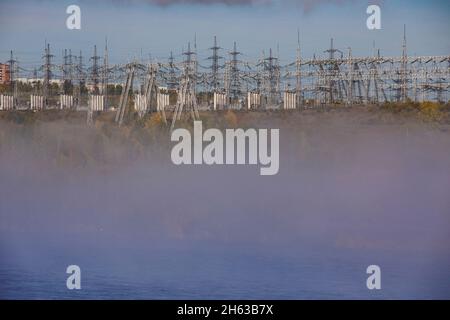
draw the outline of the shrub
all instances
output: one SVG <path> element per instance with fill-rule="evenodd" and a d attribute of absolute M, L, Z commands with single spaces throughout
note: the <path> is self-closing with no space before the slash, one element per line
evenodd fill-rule
<path fill-rule="evenodd" d="M 237 127 L 237 122 L 238 122 L 236 114 L 231 110 L 228 110 L 225 115 L 225 119 L 228 125 L 232 127 L 233 128 Z"/>
<path fill-rule="evenodd" d="M 442 120 L 443 116 L 443 113 L 442 113 L 440 104 L 433 102 L 429 101 L 425 101 L 420 104 L 420 116 L 423 120 L 428 121 L 438 121 Z"/>

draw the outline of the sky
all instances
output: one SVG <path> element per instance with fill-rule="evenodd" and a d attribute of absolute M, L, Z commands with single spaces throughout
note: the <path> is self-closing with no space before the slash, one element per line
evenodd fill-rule
<path fill-rule="evenodd" d="M 290 63 L 296 56 L 297 32 L 299 28 L 303 57 L 308 58 L 316 54 L 323 57 L 330 43 L 330 38 L 334 38 L 335 47 L 345 52 L 351 47 L 354 56 L 373 55 L 373 46 L 380 49 L 382 55 L 400 55 L 404 23 L 407 28 L 408 50 L 409 55 L 450 55 L 450 1 L 442 0 L 419 1 L 415 0 L 115 0 L 90 1 L 86 0 L 26 0 L 22 1 L 0 0 L 0 62 L 8 60 L 11 49 L 23 68 L 40 65 L 45 41 L 50 43 L 57 64 L 62 61 L 62 50 L 66 48 L 78 53 L 82 50 L 84 56 L 92 56 L 94 43 L 99 46 L 98 54 L 102 55 L 105 39 L 109 39 L 110 63 L 123 63 L 135 58 L 152 59 L 158 61 L 166 61 L 170 51 L 174 52 L 175 58 L 180 60 L 182 50 L 196 38 L 200 63 L 207 65 L 214 36 L 217 36 L 222 56 L 227 56 L 235 40 L 244 61 L 253 61 L 272 48 L 275 53 L 279 53 L 281 63 Z M 66 25 L 66 9 L 71 3 L 81 7 L 81 30 L 67 30 Z M 377 3 L 381 9 L 381 30 L 368 30 L 366 26 L 368 4 Z"/>

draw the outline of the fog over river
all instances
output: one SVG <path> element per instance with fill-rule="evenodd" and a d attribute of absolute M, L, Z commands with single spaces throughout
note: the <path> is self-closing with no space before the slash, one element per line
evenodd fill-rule
<path fill-rule="evenodd" d="M 248 114 L 227 115 L 228 122 L 221 126 L 272 128 L 280 128 L 280 169 L 276 176 L 261 176 L 256 165 L 193 166 L 176 166 L 171 163 L 169 134 L 155 129 L 118 128 L 98 122 L 94 128 L 87 128 L 82 120 L 60 119 L 21 124 L 0 119 L 0 298 L 103 298 L 206 299 L 403 298 L 450 298 L 450 126 L 435 126 L 401 116 L 355 111 L 351 112 L 314 112 L 294 113 L 290 116 L 257 114 L 254 119 Z M 82 289 L 69 291 L 66 287 L 66 267 L 73 264 L 81 266 Z M 368 290 L 366 268 L 372 264 L 381 266 L 382 290 Z"/>

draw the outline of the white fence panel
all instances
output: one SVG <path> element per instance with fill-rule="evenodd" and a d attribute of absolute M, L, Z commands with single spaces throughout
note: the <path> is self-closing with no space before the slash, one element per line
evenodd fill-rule
<path fill-rule="evenodd" d="M 89 98 L 89 108 L 93 111 L 103 111 L 104 109 L 104 96 L 102 95 L 90 95 Z"/>
<path fill-rule="evenodd" d="M 43 96 L 35 95 L 31 95 L 30 98 L 30 106 L 31 110 L 42 110 L 44 107 L 44 98 Z"/>
<path fill-rule="evenodd" d="M 60 98 L 60 109 L 69 109 L 73 108 L 73 96 L 69 95 L 61 95 Z"/>
<path fill-rule="evenodd" d="M 161 111 L 165 110 L 165 108 L 169 106 L 169 94 L 163 93 L 158 93 L 157 96 L 157 111 Z"/>
<path fill-rule="evenodd" d="M 285 93 L 284 91 L 284 100 L 283 109 L 287 110 L 288 109 L 296 109 L 296 103 L 297 97 L 296 93 L 294 93 L 286 91 Z"/>
<path fill-rule="evenodd" d="M 214 110 L 221 109 L 225 109 L 225 108 L 227 104 L 227 99 L 226 94 L 222 93 L 216 93 L 215 91 L 214 96 Z"/>
<path fill-rule="evenodd" d="M 14 106 L 14 98 L 13 96 L 5 95 L 0 95 L 0 110 L 12 110 Z"/>
<path fill-rule="evenodd" d="M 145 113 L 147 110 L 147 99 L 145 99 L 145 95 L 141 94 L 136 94 L 134 97 L 134 107 L 137 112 L 141 114 Z"/>
<path fill-rule="evenodd" d="M 261 95 L 260 93 L 248 92 L 248 110 L 255 109 L 259 108 L 261 105 Z"/>

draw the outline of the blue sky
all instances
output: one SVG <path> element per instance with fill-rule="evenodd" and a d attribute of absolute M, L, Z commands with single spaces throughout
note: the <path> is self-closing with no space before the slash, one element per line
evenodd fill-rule
<path fill-rule="evenodd" d="M 172 49 L 177 58 L 181 58 L 179 53 L 196 34 L 200 59 L 206 58 L 209 54 L 208 49 L 212 44 L 214 34 L 218 37 L 219 45 L 225 49 L 222 56 L 232 47 L 233 41 L 237 41 L 239 51 L 243 52 L 242 60 L 253 60 L 271 48 L 275 51 L 279 48 L 281 60 L 286 63 L 294 58 L 297 38 L 297 28 L 300 28 L 303 55 L 310 58 L 313 54 L 324 55 L 323 51 L 328 47 L 332 36 L 335 40 L 335 46 L 344 51 L 351 46 L 355 56 L 372 55 L 373 41 L 383 55 L 400 55 L 403 25 L 407 25 L 408 46 L 409 54 L 426 55 L 450 55 L 450 1 L 442 0 L 421 1 L 413 0 L 346 0 L 256 0 L 250 5 L 205 4 L 191 4 L 196 1 L 205 2 L 209 0 L 185 0 L 185 3 L 162 6 L 154 3 L 175 0 L 101 0 L 97 1 L 79 0 L 28 0 L 22 1 L 0 0 L 0 62 L 9 59 L 9 50 L 13 50 L 24 66 L 40 64 L 45 39 L 52 44 L 52 53 L 57 56 L 55 62 L 60 63 L 63 48 L 71 49 L 76 52 L 82 50 L 84 55 L 92 55 L 93 45 L 97 44 L 101 55 L 106 35 L 109 42 L 111 63 L 119 63 L 141 55 L 164 61 Z M 366 27 L 366 8 L 369 3 L 380 4 L 382 15 L 382 30 L 369 31 Z M 82 30 L 69 30 L 65 28 L 66 9 L 69 4 L 79 4 L 82 12 Z M 227 0 L 236 2 L 248 0 Z"/>

